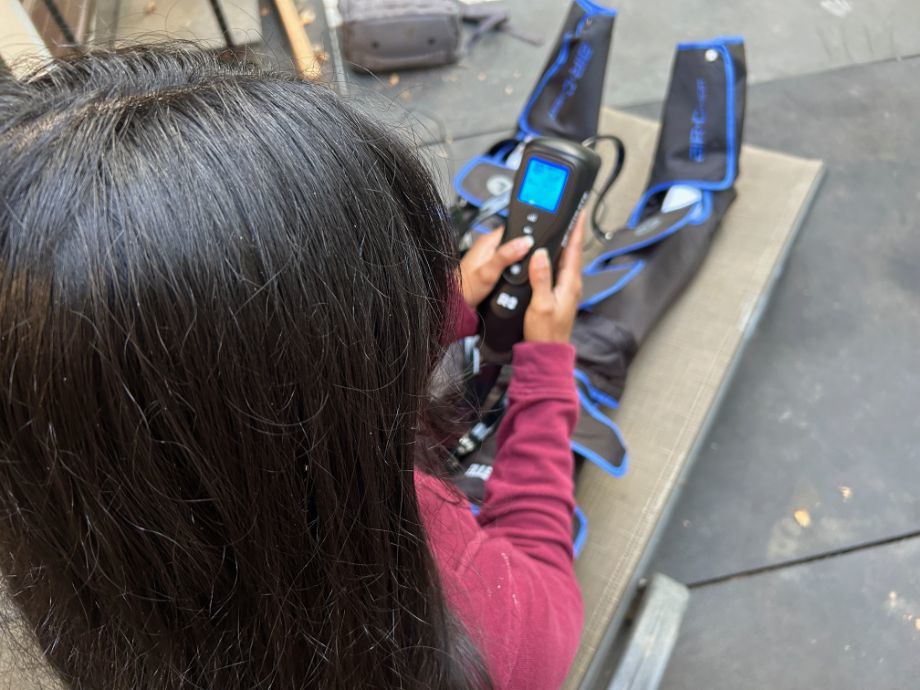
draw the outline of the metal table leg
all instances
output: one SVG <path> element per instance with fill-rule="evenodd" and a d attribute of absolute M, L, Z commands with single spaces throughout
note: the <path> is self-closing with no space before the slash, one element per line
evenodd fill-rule
<path fill-rule="evenodd" d="M 23 76 L 37 63 L 47 62 L 51 56 L 30 18 L 19 0 L 0 0 L 0 60 L 9 67 L 15 76 Z"/>
<path fill-rule="evenodd" d="M 218 23 L 219 27 L 227 48 L 232 50 L 236 48 L 230 32 L 228 24 L 219 0 L 209 0 L 213 13 Z"/>
<path fill-rule="evenodd" d="M 74 34 L 54 0 L 43 0 L 43 3 L 52 19 L 60 31 L 64 39 L 70 46 L 79 47 L 79 44 Z"/>

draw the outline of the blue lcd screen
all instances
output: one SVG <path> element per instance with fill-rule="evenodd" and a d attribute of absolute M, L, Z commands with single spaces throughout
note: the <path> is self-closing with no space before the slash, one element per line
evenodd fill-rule
<path fill-rule="evenodd" d="M 518 196 L 519 201 L 538 207 L 546 211 L 555 212 L 558 208 L 569 173 L 568 169 L 564 166 L 534 157 L 529 160 Z"/>

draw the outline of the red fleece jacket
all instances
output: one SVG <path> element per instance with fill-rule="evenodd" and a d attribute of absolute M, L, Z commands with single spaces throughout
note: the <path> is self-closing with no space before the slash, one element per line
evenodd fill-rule
<path fill-rule="evenodd" d="M 496 690 L 555 690 L 562 685 L 578 646 L 583 617 L 581 594 L 574 574 L 572 545 L 573 461 L 569 440 L 577 418 L 578 406 L 573 377 L 575 353 L 572 345 L 552 343 L 519 343 L 514 349 L 508 408 L 498 430 L 498 452 L 479 515 L 474 518 L 466 501 L 454 490 L 438 480 L 417 471 L 416 486 L 424 523 L 449 602 L 484 658 Z M 458 337 L 476 332 L 476 314 L 464 305 L 458 318 Z"/>

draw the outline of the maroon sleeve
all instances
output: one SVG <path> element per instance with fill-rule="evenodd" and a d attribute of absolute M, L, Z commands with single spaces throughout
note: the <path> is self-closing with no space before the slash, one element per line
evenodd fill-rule
<path fill-rule="evenodd" d="M 473 518 L 467 505 L 458 496 L 433 498 L 431 494 L 447 491 L 446 486 L 418 492 L 429 538 L 443 577 L 449 601 L 486 659 L 494 685 L 501 689 L 554 690 L 561 686 L 577 649 L 583 617 L 581 594 L 574 574 L 572 548 L 573 470 L 569 439 L 577 418 L 577 400 L 573 382 L 574 348 L 567 344 L 523 343 L 515 346 L 508 409 L 499 431 L 499 449 L 492 476 L 487 483 L 486 498 L 478 518 Z"/>
<path fill-rule="evenodd" d="M 512 377 L 508 389 L 508 407 L 498 431 L 498 452 L 491 477 L 486 484 L 485 501 L 478 520 L 483 529 L 510 539 L 531 557 L 567 572 L 571 570 L 572 555 L 572 516 L 574 504 L 573 458 L 569 443 L 577 418 L 578 404 L 574 381 L 575 349 L 567 343 L 525 343 L 514 346 Z"/>
<path fill-rule="evenodd" d="M 452 294 L 451 301 L 448 308 L 448 316 L 443 344 L 448 344 L 461 338 L 475 334 L 478 330 L 479 318 L 476 312 L 463 299 L 462 292 L 458 284 Z"/>

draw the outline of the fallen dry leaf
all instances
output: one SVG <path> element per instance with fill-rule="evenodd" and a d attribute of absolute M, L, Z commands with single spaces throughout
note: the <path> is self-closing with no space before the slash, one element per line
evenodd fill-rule
<path fill-rule="evenodd" d="M 260 5 L 259 10 L 259 12 L 260 16 L 264 17 L 268 15 L 270 11 L 268 6 L 264 5 Z"/>
<path fill-rule="evenodd" d="M 479 72 L 477 76 L 478 81 L 485 81 L 487 77 L 486 73 L 482 72 Z"/>
<path fill-rule="evenodd" d="M 851 488 L 847 486 L 839 486 L 838 489 L 842 497 L 844 502 L 848 501 L 852 497 L 852 493 L 853 493 Z"/>
<path fill-rule="evenodd" d="M 145 6 L 144 12 L 148 15 L 152 14 L 156 11 L 157 7 L 155 0 L 149 0 Z"/>
<path fill-rule="evenodd" d="M 504 88 L 504 92 L 507 96 L 512 94 L 514 90 L 512 86 L 509 85 Z"/>
<path fill-rule="evenodd" d="M 893 601 L 897 599 L 897 593 L 894 591 L 890 591 L 888 594 L 888 598 Z"/>
<path fill-rule="evenodd" d="M 314 10 L 308 8 L 300 11 L 300 20 L 303 25 L 309 25 L 313 23 L 316 19 L 316 14 Z"/>
<path fill-rule="evenodd" d="M 795 520 L 801 527 L 806 528 L 810 526 L 811 522 L 811 517 L 809 513 L 806 509 L 799 509 L 794 512 L 793 516 Z"/>
<path fill-rule="evenodd" d="M 400 76 L 396 73 L 392 73 L 389 78 L 388 81 L 390 85 L 391 86 L 395 86 L 399 84 L 400 80 Z"/>
<path fill-rule="evenodd" d="M 407 90 L 403 90 L 399 95 L 401 99 L 407 102 L 411 101 L 412 99 L 412 93 Z"/>

